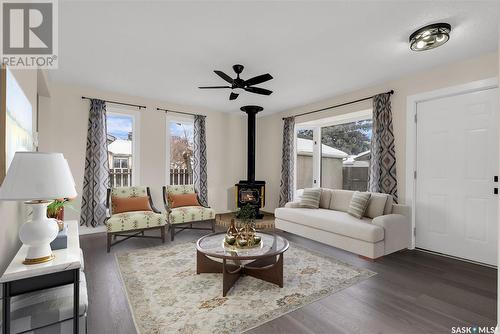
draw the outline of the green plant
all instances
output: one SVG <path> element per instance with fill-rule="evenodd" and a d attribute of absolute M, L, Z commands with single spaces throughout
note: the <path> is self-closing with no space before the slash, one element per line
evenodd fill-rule
<path fill-rule="evenodd" d="M 69 204 L 70 199 L 66 198 L 62 199 L 57 199 L 51 202 L 47 207 L 47 216 L 53 218 L 57 218 L 59 213 L 63 208 L 67 207 L 72 209 L 72 207 L 70 203 Z"/>
<path fill-rule="evenodd" d="M 237 219 L 246 224 L 253 222 L 256 218 L 256 212 L 255 207 L 248 203 L 245 205 L 237 211 L 236 216 Z"/>
<path fill-rule="evenodd" d="M 64 206 L 64 201 L 56 200 L 52 201 L 47 207 L 47 213 L 48 217 L 56 217 L 58 213 Z"/>

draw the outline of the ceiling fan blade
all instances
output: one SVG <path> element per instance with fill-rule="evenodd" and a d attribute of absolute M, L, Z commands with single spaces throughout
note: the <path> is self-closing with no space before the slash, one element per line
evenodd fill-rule
<path fill-rule="evenodd" d="M 202 86 L 197 88 L 202 89 L 214 89 L 227 88 L 231 88 L 231 86 Z"/>
<path fill-rule="evenodd" d="M 227 82 L 231 84 L 233 83 L 233 79 L 228 75 L 223 72 L 218 70 L 214 70 L 214 72 Z"/>
<path fill-rule="evenodd" d="M 272 94 L 272 91 L 265 89 L 257 87 L 248 87 L 244 88 L 246 91 L 258 94 L 264 95 L 268 95 Z"/>
<path fill-rule="evenodd" d="M 229 100 L 235 100 L 239 95 L 238 93 L 234 93 L 232 91 L 229 97 Z"/>
<path fill-rule="evenodd" d="M 249 79 L 245 81 L 245 85 L 249 86 L 259 84 L 267 81 L 273 79 L 273 77 L 268 73 L 266 74 L 260 75 Z"/>

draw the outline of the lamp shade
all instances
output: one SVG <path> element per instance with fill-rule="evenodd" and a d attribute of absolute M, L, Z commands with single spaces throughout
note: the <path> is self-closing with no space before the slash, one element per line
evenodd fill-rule
<path fill-rule="evenodd" d="M 73 197 L 77 196 L 74 180 L 66 160 L 62 153 L 24 152 L 16 152 L 9 168 L 6 176 L 0 188 L 0 200 L 51 200 L 60 198 Z"/>

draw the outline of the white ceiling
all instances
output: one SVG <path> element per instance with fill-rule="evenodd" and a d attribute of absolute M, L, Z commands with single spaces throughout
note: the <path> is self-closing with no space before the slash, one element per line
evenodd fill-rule
<path fill-rule="evenodd" d="M 498 1 L 411 1 L 342 1 L 320 2 L 310 1 L 290 2 L 280 1 L 164 2 L 126 1 L 59 1 L 59 69 L 50 72 L 52 80 L 88 85 L 104 90 L 172 102 L 178 104 L 222 111 L 235 112 L 244 104 L 261 104 L 267 113 L 282 111 L 415 72 L 471 57 L 498 49 L 498 22 L 500 9 Z M 229 90 L 198 90 L 198 85 L 222 85 L 226 83 L 212 72 L 217 68 L 234 77 L 231 65 L 238 63 L 245 65 L 243 79 L 268 72 L 276 78 L 259 86 L 275 91 L 270 97 L 246 93 L 233 102 L 228 100 Z M 441 21 L 452 24 L 451 40 L 441 48 L 419 53 L 410 51 L 407 40 L 412 31 L 424 25 Z"/>

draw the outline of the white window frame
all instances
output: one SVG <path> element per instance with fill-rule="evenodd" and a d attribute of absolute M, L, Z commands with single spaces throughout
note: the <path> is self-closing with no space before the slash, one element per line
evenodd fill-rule
<path fill-rule="evenodd" d="M 114 161 L 112 162 L 113 168 L 126 168 L 121 165 L 123 165 L 123 161 L 127 161 L 127 166 L 128 164 L 128 158 L 122 156 L 118 156 L 116 157 L 112 157 L 118 161 L 120 161 L 120 166 L 118 167 L 114 167 Z M 125 167 L 128 168 L 130 167 Z"/>
<path fill-rule="evenodd" d="M 295 138 L 294 166 L 297 166 L 297 149 L 298 129 L 307 129 L 313 131 L 313 171 L 312 188 L 321 188 L 321 160 L 322 156 L 321 147 L 321 132 L 323 127 L 328 127 L 334 125 L 344 124 L 368 119 L 372 118 L 372 108 L 358 111 L 351 112 L 335 116 L 323 118 L 295 124 Z M 294 168 L 294 198 L 297 198 L 297 168 Z"/>
<path fill-rule="evenodd" d="M 315 126 L 304 125 L 302 123 L 295 125 L 294 142 L 294 167 L 297 166 L 297 159 L 298 137 L 298 130 L 313 130 L 313 150 L 312 154 L 313 164 L 313 178 L 311 182 L 313 188 L 319 188 L 320 168 L 320 161 L 314 157 L 318 154 L 320 147 L 321 146 L 317 145 L 318 140 L 321 136 L 319 129 L 319 127 Z M 297 198 L 297 168 L 295 167 L 294 170 L 294 198 Z"/>
<path fill-rule="evenodd" d="M 173 122 L 179 123 L 188 124 L 192 125 L 194 130 L 194 116 L 184 115 L 171 113 L 173 114 L 167 114 L 165 123 L 166 131 L 166 161 L 165 180 L 165 184 L 171 185 L 170 174 L 170 161 L 171 151 L 170 153 L 171 144 L 170 123 Z"/>
<path fill-rule="evenodd" d="M 141 184 L 140 179 L 140 116 L 140 112 L 137 110 L 133 110 L 122 107 L 114 106 L 107 106 L 107 115 L 114 115 L 121 116 L 123 115 L 132 116 L 132 164 L 132 180 L 131 185 L 136 186 Z"/>

